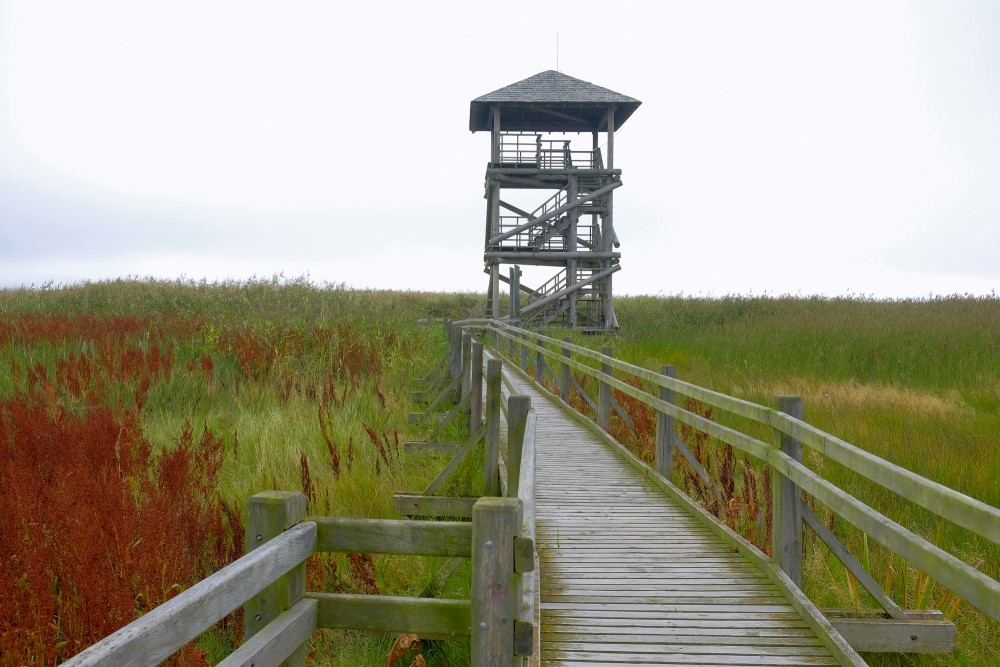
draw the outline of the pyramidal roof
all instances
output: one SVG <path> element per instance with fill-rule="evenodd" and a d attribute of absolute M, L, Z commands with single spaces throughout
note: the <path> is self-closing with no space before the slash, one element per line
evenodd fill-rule
<path fill-rule="evenodd" d="M 470 131 L 491 130 L 489 108 L 494 105 L 500 108 L 501 130 L 558 132 L 597 131 L 605 129 L 605 115 L 609 106 L 615 106 L 615 130 L 619 128 L 641 103 L 639 100 L 553 70 L 548 70 L 472 100 L 470 108 Z"/>

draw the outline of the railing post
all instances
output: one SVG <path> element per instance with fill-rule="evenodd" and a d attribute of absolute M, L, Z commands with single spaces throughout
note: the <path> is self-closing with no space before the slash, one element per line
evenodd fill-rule
<path fill-rule="evenodd" d="M 267 491 L 255 495 L 248 501 L 248 517 L 245 542 L 248 553 L 259 547 L 305 519 L 307 507 L 307 499 L 301 492 Z M 306 567 L 304 562 L 251 599 L 245 604 L 245 626 L 244 641 L 254 635 L 283 612 L 302 599 L 305 593 L 306 579 Z M 291 667 L 305 667 L 308 645 L 302 645 L 282 664 Z"/>
<path fill-rule="evenodd" d="M 508 443 L 507 476 L 508 480 L 507 489 L 507 496 L 513 498 L 518 497 L 522 455 L 522 450 L 524 441 L 527 416 L 531 406 L 530 396 L 520 395 L 508 397 L 508 427 L 507 431 Z"/>
<path fill-rule="evenodd" d="M 490 359 L 487 364 L 486 383 L 487 387 L 486 406 L 486 416 L 487 428 L 485 438 L 484 484 L 484 496 L 498 496 L 500 492 L 499 481 L 500 420 L 501 416 L 501 382 L 502 362 L 497 359 Z"/>
<path fill-rule="evenodd" d="M 544 354 L 541 350 L 536 351 L 535 368 L 535 381 L 541 384 L 544 378 L 543 368 L 544 370 Z M 544 348 L 544 343 L 541 341 L 535 341 L 539 348 Z"/>
<path fill-rule="evenodd" d="M 483 497 L 473 506 L 472 521 L 472 591 L 471 664 L 475 667 L 510 667 L 514 660 L 514 622 L 517 617 L 520 596 L 517 576 L 514 571 L 514 540 L 521 528 L 522 506 L 520 499 Z"/>
<path fill-rule="evenodd" d="M 462 379 L 461 388 L 461 397 L 464 399 L 468 394 L 471 388 L 471 352 L 472 332 L 463 330 L 461 344 L 461 375 Z"/>
<path fill-rule="evenodd" d="M 772 553 L 779 566 L 800 589 L 802 585 L 802 536 L 801 491 L 793 482 L 772 469 L 774 494 L 773 499 L 773 512 Z M 802 463 L 802 443 L 775 429 L 775 443 L 785 454 Z M 804 400 L 798 396 L 778 396 L 777 401 L 779 410 L 797 419 L 804 419 Z"/>
<path fill-rule="evenodd" d="M 657 416 L 655 452 L 655 468 L 657 472 L 669 480 L 671 475 L 673 455 L 673 419 L 670 415 L 658 411 Z M 659 398 L 667 403 L 674 404 L 674 390 L 664 387 L 659 388 Z M 672 365 L 661 365 L 660 374 L 672 378 L 676 378 L 676 367 Z"/>
<path fill-rule="evenodd" d="M 483 344 L 478 341 L 473 341 L 471 348 L 470 389 L 471 393 L 470 410 L 470 434 L 476 434 L 483 421 Z"/>
<path fill-rule="evenodd" d="M 611 402 L 611 386 L 601 379 L 599 386 L 599 398 L 597 416 L 597 424 L 602 429 L 607 430 L 610 422 Z M 610 376 L 611 372 L 611 368 L 609 364 L 602 362 L 601 367 L 601 372 L 605 375 Z M 613 351 L 609 346 L 602 348 L 602 354 L 608 357 L 612 357 Z"/>
<path fill-rule="evenodd" d="M 528 349 L 526 345 L 527 337 L 527 333 L 521 333 L 519 337 L 520 341 L 520 369 L 527 372 L 528 360 Z"/>
<path fill-rule="evenodd" d="M 560 397 L 564 403 L 569 404 L 570 400 L 570 376 L 571 371 L 570 366 L 566 363 L 562 361 L 561 366 L 560 391 Z M 561 356 L 566 359 L 570 358 L 570 350 L 566 347 L 561 348 Z M 562 339 L 563 343 L 570 344 L 570 337 L 567 336 Z"/>
<path fill-rule="evenodd" d="M 462 365 L 461 330 L 456 324 L 450 324 L 449 332 L 448 336 L 451 349 L 451 354 L 449 367 L 451 380 L 454 380 L 460 377 Z M 460 398 L 460 392 L 454 392 L 454 401 L 457 402 Z"/>

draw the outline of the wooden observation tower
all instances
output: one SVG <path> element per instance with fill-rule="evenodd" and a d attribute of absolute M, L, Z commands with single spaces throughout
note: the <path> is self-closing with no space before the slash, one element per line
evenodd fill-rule
<path fill-rule="evenodd" d="M 613 217 L 613 191 L 622 184 L 621 171 L 614 166 L 614 134 L 641 104 L 638 100 L 555 71 L 549 70 L 482 96 L 470 102 L 470 131 L 491 131 L 491 156 L 485 180 L 487 206 L 484 261 L 490 278 L 486 313 L 493 318 L 505 317 L 525 327 L 561 326 L 596 331 L 617 328 L 612 299 L 612 275 L 621 268 Z M 530 286 L 521 283 L 522 266 L 542 267 L 541 283 Z M 501 309 L 500 282 L 510 285 L 509 307 Z M 603 155 L 598 140 L 606 133 L 605 151 Z M 589 133 L 591 142 L 570 136 Z M 546 267 L 556 272 L 544 281 Z"/>

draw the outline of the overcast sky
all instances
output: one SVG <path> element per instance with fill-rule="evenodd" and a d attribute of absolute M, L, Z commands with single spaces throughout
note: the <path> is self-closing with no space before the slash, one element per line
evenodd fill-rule
<path fill-rule="evenodd" d="M 527 2 L 70 2 L 0 0 L 0 287 L 136 276 L 220 280 L 279 275 L 362 287 L 483 291 L 484 168 L 489 156 L 489 135 L 467 131 L 471 99 L 556 66 L 561 72 L 643 100 L 616 138 L 616 163 L 625 185 L 614 194 L 623 270 L 615 276 L 616 293 L 864 295 L 905 298 L 954 293 L 987 294 L 1000 288 L 1000 6 L 995 0 L 932 2 Z"/>

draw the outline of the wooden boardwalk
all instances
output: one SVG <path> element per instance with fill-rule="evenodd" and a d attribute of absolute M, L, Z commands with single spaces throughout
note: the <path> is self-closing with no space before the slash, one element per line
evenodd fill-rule
<path fill-rule="evenodd" d="M 566 667 L 620 664 L 649 665 L 834 665 L 839 664 L 768 578 L 653 486 L 597 436 L 565 413 L 553 398 L 512 373 L 515 392 L 530 395 L 537 414 L 536 540 L 541 566 L 541 665 Z"/>

